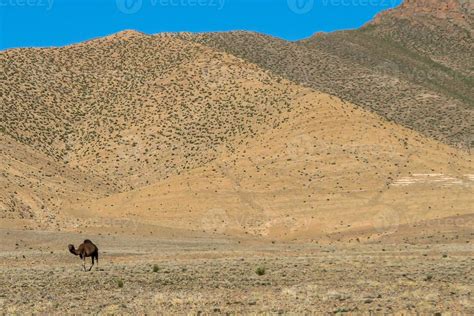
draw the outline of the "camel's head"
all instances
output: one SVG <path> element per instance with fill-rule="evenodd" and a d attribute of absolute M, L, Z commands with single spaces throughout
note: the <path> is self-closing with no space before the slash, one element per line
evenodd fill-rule
<path fill-rule="evenodd" d="M 69 251 L 74 254 L 77 254 L 75 253 L 75 249 L 74 245 L 70 244 L 68 246 Z"/>

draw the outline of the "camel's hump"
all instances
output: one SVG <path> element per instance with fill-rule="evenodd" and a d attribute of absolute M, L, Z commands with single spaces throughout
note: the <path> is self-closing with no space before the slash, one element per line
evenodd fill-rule
<path fill-rule="evenodd" d="M 92 244 L 92 241 L 88 239 L 87 239 L 83 241 L 85 242 L 83 243 L 87 243 Z"/>

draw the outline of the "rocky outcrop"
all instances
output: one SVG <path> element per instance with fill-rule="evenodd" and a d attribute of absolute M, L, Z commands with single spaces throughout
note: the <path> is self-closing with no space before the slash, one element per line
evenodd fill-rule
<path fill-rule="evenodd" d="M 423 17 L 449 20 L 458 25 L 467 26 L 472 25 L 474 6 L 474 2 L 467 0 L 446 0 L 442 1 L 438 0 L 405 0 L 400 6 L 394 9 L 383 12 L 376 16 L 376 17 L 371 24 L 380 24 L 387 18 L 401 18 L 415 21 L 419 21 L 421 17 Z"/>

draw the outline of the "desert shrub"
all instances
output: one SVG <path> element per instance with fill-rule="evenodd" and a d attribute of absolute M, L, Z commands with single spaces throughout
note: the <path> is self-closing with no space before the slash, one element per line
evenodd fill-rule
<path fill-rule="evenodd" d="M 159 266 L 155 264 L 153 267 L 153 272 L 156 273 L 158 272 L 160 268 L 159 267 Z"/>
<path fill-rule="evenodd" d="M 117 285 L 119 288 L 123 288 L 124 284 L 123 280 L 119 279 L 118 281 L 117 279 Z"/>
<path fill-rule="evenodd" d="M 258 267 L 255 272 L 256 272 L 257 275 L 261 276 L 265 274 L 266 272 L 266 268 L 264 267 Z"/>

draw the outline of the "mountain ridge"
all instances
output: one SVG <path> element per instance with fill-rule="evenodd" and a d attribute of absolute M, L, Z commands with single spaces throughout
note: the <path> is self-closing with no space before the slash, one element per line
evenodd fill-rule
<path fill-rule="evenodd" d="M 429 0 L 404 0 L 401 5 L 395 8 L 384 11 L 378 14 L 373 21 L 368 23 L 382 23 L 385 18 L 392 17 L 408 19 L 420 18 L 421 17 L 433 17 L 440 20 L 449 19 L 456 24 L 466 26 L 472 25 L 472 18 L 474 7 L 473 1 L 463 0 L 449 0 L 445 1 Z"/>
<path fill-rule="evenodd" d="M 358 30 L 316 34 L 309 38 L 294 42 L 290 42 L 262 34 L 227 32 L 194 34 L 183 36 L 184 39 L 194 41 L 234 55 L 256 64 L 294 82 L 343 98 L 391 120 L 448 144 L 469 150 L 474 144 L 473 134 L 474 104 L 472 62 L 474 58 L 470 24 L 461 26 L 449 20 L 402 13 L 411 19 L 400 18 L 398 13 L 412 7 L 411 3 L 386 11 L 377 23 L 370 23 Z M 412 21 L 419 26 L 413 28 Z"/>

